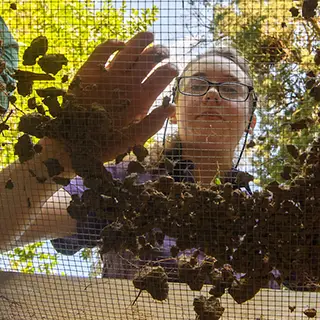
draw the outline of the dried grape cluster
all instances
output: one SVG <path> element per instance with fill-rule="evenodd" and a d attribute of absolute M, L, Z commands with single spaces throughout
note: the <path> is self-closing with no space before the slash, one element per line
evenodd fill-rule
<path fill-rule="evenodd" d="M 206 298 L 204 296 L 200 296 L 200 297 L 195 298 L 193 304 L 194 305 L 194 309 L 197 315 L 196 320 L 216 320 L 220 319 L 224 311 L 224 309 L 220 304 L 220 303 L 219 299 L 218 299 L 213 296 Z"/>
<path fill-rule="evenodd" d="M 150 293 L 153 298 L 160 301 L 167 299 L 169 290 L 168 277 L 165 271 L 160 265 L 156 267 L 145 267 L 133 281 L 134 287 L 141 290 L 145 290 Z"/>
<path fill-rule="evenodd" d="M 280 282 L 285 278 L 298 285 L 305 285 L 307 290 L 316 290 L 318 286 L 312 281 L 320 278 L 318 266 L 319 257 L 319 218 L 316 214 L 319 208 L 320 176 L 319 164 L 320 148 L 320 139 L 313 143 L 308 153 L 298 156 L 302 165 L 294 170 L 300 172 L 287 187 L 282 187 L 276 182 L 270 184 L 264 192 L 255 192 L 252 197 L 240 190 L 234 190 L 230 183 L 209 188 L 203 188 L 196 184 L 175 182 L 171 176 L 161 176 L 158 180 L 140 184 L 136 184 L 137 174 L 133 173 L 127 176 L 123 182 L 100 176 L 98 185 L 86 191 L 77 204 L 71 203 L 68 210 L 81 206 L 85 213 L 94 208 L 101 219 L 106 219 L 111 222 L 101 233 L 101 254 L 113 250 L 119 251 L 127 249 L 140 256 L 146 257 L 156 255 L 157 249 L 154 245 L 155 238 L 142 236 L 152 234 L 155 227 L 162 231 L 157 236 L 161 244 L 164 234 L 177 239 L 176 247 L 172 248 L 172 254 L 190 248 L 201 248 L 206 257 L 200 262 L 196 253 L 190 256 L 178 257 L 177 264 L 179 281 L 187 283 L 192 290 L 200 290 L 205 282 L 214 285 L 210 292 L 218 298 L 227 290 L 239 304 L 253 297 L 270 280 L 272 268 L 277 268 L 281 274 Z M 242 277 L 237 279 L 235 273 L 243 273 Z M 101 172 L 105 172 L 101 163 Z"/>

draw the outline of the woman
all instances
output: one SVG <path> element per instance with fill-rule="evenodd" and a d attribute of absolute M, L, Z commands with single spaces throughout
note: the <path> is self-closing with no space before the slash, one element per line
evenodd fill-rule
<path fill-rule="evenodd" d="M 177 111 L 171 118 L 171 122 L 178 125 L 178 132 L 176 138 L 172 140 L 170 150 L 164 152 L 166 156 L 172 155 L 186 162 L 192 162 L 194 180 L 208 186 L 218 171 L 223 181 L 232 176 L 231 170 L 233 164 L 234 152 L 245 131 L 253 130 L 256 120 L 253 113 L 256 102 L 252 81 L 247 63 L 234 48 L 218 48 L 205 53 L 188 64 L 181 76 L 177 80 L 175 101 L 177 105 Z"/>
<path fill-rule="evenodd" d="M 164 170 L 161 159 L 156 159 L 159 165 L 150 172 L 139 176 L 139 182 L 144 182 L 150 179 L 155 179 L 161 174 L 171 174 L 176 181 L 198 182 L 208 187 L 219 170 L 219 178 L 224 182 L 229 181 L 235 183 L 236 170 L 232 170 L 233 165 L 234 151 L 246 130 L 253 129 L 255 122 L 253 114 L 255 99 L 252 83 L 247 62 L 233 49 L 225 48 L 209 51 L 199 57 L 188 64 L 180 77 L 176 79 L 175 99 L 176 111 L 170 118 L 171 122 L 178 125 L 177 135 L 162 151 L 163 155 L 174 163 L 174 167 L 168 173 Z M 54 247 L 63 254 L 73 254 L 85 246 L 94 246 L 105 223 L 96 221 L 93 213 L 87 222 L 78 225 L 78 234 L 68 238 L 52 240 Z M 132 266 L 134 257 L 129 251 L 118 254 L 112 252 L 104 255 L 104 277 L 122 277 L 131 278 L 135 270 Z M 171 257 L 170 249 L 175 240 L 165 237 L 163 245 L 159 246 L 156 259 Z M 107 167 L 114 177 L 123 180 L 126 175 L 126 162 L 121 164 Z M 71 194 L 82 194 L 84 187 L 81 179 L 77 178 L 65 189 Z"/>

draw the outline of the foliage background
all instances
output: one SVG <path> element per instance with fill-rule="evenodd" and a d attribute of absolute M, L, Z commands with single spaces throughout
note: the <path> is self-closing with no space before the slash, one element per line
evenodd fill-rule
<path fill-rule="evenodd" d="M 259 106 L 256 112 L 259 119 L 259 127 L 251 145 L 255 145 L 248 156 L 252 158 L 256 174 L 256 183 L 263 186 L 275 180 L 281 183 L 290 183 L 291 179 L 295 178 L 295 168 L 299 162 L 299 157 L 293 156 L 292 152 L 288 152 L 292 144 L 296 147 L 300 156 L 308 147 L 311 141 L 318 137 L 319 125 L 319 98 L 316 94 L 319 86 L 319 62 L 317 58 L 317 49 L 319 45 L 320 29 L 318 15 L 317 1 L 305 1 L 279 0 L 259 1 L 237 0 L 227 5 L 218 4 L 211 7 L 214 12 L 214 19 L 206 22 L 208 27 L 212 32 L 214 41 L 217 45 L 232 44 L 242 52 L 251 64 L 251 70 L 255 80 L 255 89 L 259 98 Z M 309 5 L 316 7 L 313 11 L 307 11 Z M 291 172 L 290 177 L 282 170 L 287 166 L 287 172 Z"/>
<path fill-rule="evenodd" d="M 49 48 L 46 54 L 64 54 L 68 60 L 68 64 L 57 74 L 55 81 L 35 83 L 34 89 L 47 86 L 54 86 L 67 89 L 74 75 L 96 46 L 108 39 L 115 38 L 122 40 L 128 39 L 137 32 L 146 30 L 156 19 L 158 9 L 154 6 L 150 9 L 137 10 L 132 8 L 128 9 L 125 0 L 119 10 L 114 7 L 111 0 L 104 1 L 102 7 L 96 8 L 95 1 L 89 0 L 84 1 L 78 0 L 53 0 L 49 1 L 39 0 L 35 1 L 29 0 L 22 0 L 17 3 L 17 10 L 11 10 L 10 5 L 13 1 L 5 0 L 2 3 L 2 16 L 20 47 L 19 55 L 20 69 L 43 73 L 38 65 L 27 67 L 22 65 L 22 58 L 25 50 L 34 38 L 43 35 L 47 37 L 49 42 Z M 16 128 L 21 112 L 16 112 L 11 119 L 10 131 L 5 131 L 0 138 L 2 149 L 0 154 L 2 166 L 6 166 L 14 160 L 12 144 L 16 143 L 17 133 Z M 17 95 L 18 100 L 16 104 L 20 110 L 27 112 L 27 99 Z M 65 84 L 61 82 L 62 75 L 68 75 L 69 79 Z M 29 97 L 36 96 L 35 93 Z"/>

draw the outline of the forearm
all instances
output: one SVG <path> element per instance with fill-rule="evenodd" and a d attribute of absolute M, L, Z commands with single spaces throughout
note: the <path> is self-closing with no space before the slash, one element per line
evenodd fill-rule
<path fill-rule="evenodd" d="M 49 158 L 53 158 L 58 159 L 60 163 L 65 169 L 61 175 L 71 177 L 75 175 L 71 168 L 70 158 L 61 144 L 53 140 L 43 139 L 41 142 L 43 149 L 41 154 L 37 154 L 34 158 L 22 164 L 18 161 L 3 169 L 0 176 L 0 250 L 8 250 L 18 245 L 22 236 L 41 219 L 45 219 L 42 208 L 49 198 L 53 196 L 62 186 L 57 184 L 49 177 L 48 170 L 43 162 Z M 13 184 L 13 189 L 4 187 L 10 178 Z M 59 203 L 56 203 L 56 210 L 59 211 Z M 46 180 L 40 183 L 38 178 Z"/>
<path fill-rule="evenodd" d="M 71 218 L 67 211 L 71 197 L 67 192 L 62 189 L 60 189 L 54 196 L 47 201 L 45 205 L 41 208 L 41 212 L 34 222 L 30 227 L 22 236 L 19 240 L 18 246 L 22 246 L 32 242 L 42 241 L 69 236 L 77 232 L 77 221 Z"/>

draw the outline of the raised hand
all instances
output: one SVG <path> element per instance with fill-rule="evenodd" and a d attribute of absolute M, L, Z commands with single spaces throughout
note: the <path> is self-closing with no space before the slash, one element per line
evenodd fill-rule
<path fill-rule="evenodd" d="M 78 104 L 90 113 L 92 109 L 92 105 L 96 103 L 106 111 L 111 122 L 111 126 L 105 126 L 103 121 L 98 121 L 96 126 L 81 129 L 88 131 L 85 135 L 85 139 L 80 138 L 80 148 L 85 149 L 87 144 L 94 146 L 98 141 L 98 146 L 93 152 L 87 151 L 92 154 L 99 154 L 99 159 L 105 162 L 112 160 L 118 155 L 125 152 L 131 147 L 137 144 L 142 144 L 162 127 L 165 119 L 174 113 L 175 106 L 169 103 L 156 108 L 148 115 L 149 108 L 160 94 L 178 73 L 176 67 L 169 63 L 158 66 L 160 62 L 170 55 L 167 48 L 160 46 L 151 46 L 154 39 L 151 32 L 143 32 L 138 34 L 126 43 L 114 40 L 109 40 L 97 47 L 80 69 L 70 87 L 70 91 L 75 97 Z M 110 128 L 113 133 L 110 135 Z M 95 136 L 100 138 L 91 138 Z"/>
<path fill-rule="evenodd" d="M 169 56 L 168 49 L 161 46 L 149 46 L 154 40 L 153 34 L 149 32 L 141 32 L 126 43 L 115 40 L 109 40 L 97 47 L 90 56 L 78 72 L 76 80 L 80 80 L 80 86 L 72 89 L 81 104 L 86 104 L 90 105 L 94 102 L 101 104 L 109 113 L 113 121 L 115 129 L 120 129 L 145 117 L 150 107 L 155 100 L 177 74 L 177 70 L 175 66 L 171 64 L 165 64 L 157 68 L 147 77 L 148 74 L 163 60 Z M 106 62 L 114 53 L 115 55 L 105 69 Z"/>

